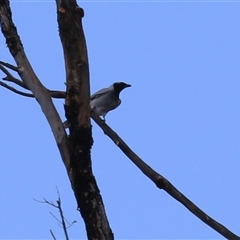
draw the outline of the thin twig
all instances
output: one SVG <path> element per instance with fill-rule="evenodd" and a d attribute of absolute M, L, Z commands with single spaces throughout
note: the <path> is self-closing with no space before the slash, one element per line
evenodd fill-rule
<path fill-rule="evenodd" d="M 58 223 L 61 224 L 61 222 L 53 213 L 49 212 L 50 215 L 52 215 L 52 217 L 56 219 Z M 59 226 L 60 226 L 61 225 L 59 225 Z"/>
<path fill-rule="evenodd" d="M 30 89 L 20 80 L 14 77 L 4 66 L 0 64 L 0 67 L 1 71 L 5 73 L 6 75 L 7 76 L 2 79 L 6 81 L 12 82 L 28 90 Z"/>
<path fill-rule="evenodd" d="M 49 201 L 44 198 L 43 198 L 45 202 L 46 203 L 53 206 L 53 207 L 58 208 L 57 204 L 56 206 L 52 201 Z"/>
<path fill-rule="evenodd" d="M 26 93 L 18 90 L 12 87 L 1 81 L 0 82 L 0 86 L 7 88 L 9 90 L 22 96 L 33 98 L 34 98 L 34 95 L 30 93 Z M 65 93 L 64 91 L 50 90 L 49 91 L 49 92 L 52 98 L 60 99 L 64 99 L 65 97 Z"/>
<path fill-rule="evenodd" d="M 58 206 L 58 207 L 62 221 L 62 224 L 64 232 L 66 239 L 66 240 L 70 240 L 69 239 L 67 231 L 67 228 L 65 222 L 63 212 L 61 206 L 61 201 L 60 194 L 57 188 L 58 198 L 57 202 Z"/>
<path fill-rule="evenodd" d="M 50 212 L 49 212 L 52 217 L 54 217 L 57 221 L 60 227 L 61 226 L 63 228 L 66 240 L 69 240 L 69 235 L 68 237 L 67 229 L 73 225 L 77 221 L 73 221 L 70 225 L 69 222 L 65 219 L 61 205 L 61 201 L 60 194 L 57 187 L 56 186 L 58 196 L 58 200 L 55 202 L 58 204 L 55 204 L 51 201 L 49 201 L 44 198 L 43 197 L 43 201 L 38 200 L 34 199 L 36 201 L 40 203 L 43 203 L 48 204 L 53 207 L 58 208 L 60 214 L 61 220 L 58 219 L 55 215 Z M 65 222 L 69 223 L 67 227 Z"/>
<path fill-rule="evenodd" d="M 53 233 L 51 229 L 50 228 L 50 232 L 54 240 L 57 240 Z"/>
<path fill-rule="evenodd" d="M 48 204 L 56 208 L 58 208 L 57 204 L 56 206 L 51 200 L 51 202 L 47 200 L 44 198 L 42 199 L 45 201 L 41 201 L 34 198 L 34 200 L 40 203 L 43 203 Z"/>
<path fill-rule="evenodd" d="M 19 71 L 18 67 L 15 66 L 9 63 L 8 63 L 1 61 L 0 60 L 0 64 L 16 72 L 17 72 Z"/>
<path fill-rule="evenodd" d="M 2 79 L 6 81 L 11 82 L 27 90 L 29 90 L 29 89 L 25 84 L 25 83 L 20 80 L 16 78 L 4 67 L 5 65 L 7 67 L 11 66 L 10 70 L 11 69 L 13 68 L 11 67 L 18 68 L 8 63 L 4 63 L 4 65 L 3 67 L 2 60 L 1 62 L 0 60 L 0 70 L 6 74 L 6 77 L 2 78 Z M 51 97 L 60 99 L 64 99 L 66 94 L 64 91 L 52 90 L 47 89 L 49 92 L 51 96 Z M 0 84 L 3 86 L 14 92 L 19 94 L 23 96 L 30 97 L 34 97 L 34 95 L 32 94 L 25 93 L 21 91 L 17 90 L 14 88 L 6 84 Z"/>
<path fill-rule="evenodd" d="M 34 98 L 34 95 L 30 93 L 26 93 L 18 90 L 8 85 L 1 81 L 0 82 L 0 86 L 2 86 L 13 92 L 18 94 L 22 96 Z"/>

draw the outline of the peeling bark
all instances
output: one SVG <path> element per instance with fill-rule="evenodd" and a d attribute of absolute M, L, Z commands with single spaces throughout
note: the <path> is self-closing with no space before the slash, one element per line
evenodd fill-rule
<path fill-rule="evenodd" d="M 57 12 L 58 16 L 59 32 L 63 48 L 66 72 L 66 80 L 67 86 L 65 102 L 65 110 L 66 116 L 69 126 L 69 133 L 70 171 L 72 182 L 72 187 L 74 191 L 78 206 L 85 223 L 87 234 L 89 239 L 113 239 L 113 235 L 107 219 L 103 203 L 97 184 L 92 172 L 91 155 L 91 148 L 93 143 L 90 118 L 90 108 L 89 104 L 90 100 L 89 69 L 86 43 L 82 25 L 82 19 L 84 15 L 83 9 L 77 6 L 76 1 L 70 0 L 57 1 Z"/>

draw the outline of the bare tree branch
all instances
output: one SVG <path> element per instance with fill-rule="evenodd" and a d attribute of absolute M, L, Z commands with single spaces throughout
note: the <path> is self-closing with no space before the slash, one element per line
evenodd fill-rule
<path fill-rule="evenodd" d="M 58 208 L 57 204 L 56 206 L 52 201 L 49 201 L 44 198 L 42 199 L 45 201 L 41 201 L 34 198 L 34 199 L 36 202 L 48 204 L 52 206 L 53 207 Z"/>
<path fill-rule="evenodd" d="M 53 233 L 51 229 L 50 228 L 50 232 L 54 240 L 57 240 Z"/>
<path fill-rule="evenodd" d="M 11 91 L 15 93 L 23 96 L 28 97 L 34 98 L 34 95 L 30 93 L 26 93 L 18 90 L 4 83 L 5 82 L 0 81 L 0 86 L 4 87 Z"/>
<path fill-rule="evenodd" d="M 63 225 L 64 232 L 66 239 L 67 240 L 69 240 L 68 233 L 67 234 L 67 229 L 64 218 L 63 212 L 61 206 L 61 201 L 59 191 L 57 191 L 58 195 L 58 199 L 57 202 L 61 218 L 62 222 L 62 227 Z"/>
<path fill-rule="evenodd" d="M 149 166 L 131 150 L 123 140 L 95 113 L 93 111 L 91 114 L 92 119 L 96 122 L 106 135 L 110 137 L 113 141 L 127 156 L 142 172 L 156 184 L 158 188 L 163 189 L 175 199 L 181 203 L 191 212 L 205 223 L 211 227 L 225 237 L 228 238 L 232 236 L 236 239 L 240 239 L 240 238 L 225 227 L 210 217 L 186 197 L 179 191 L 166 179 L 155 171 Z M 26 95 L 17 93 L 24 96 L 29 97 L 26 93 Z M 1 81 L 0 85 L 2 85 Z"/>
<path fill-rule="evenodd" d="M 113 141 L 123 152 L 145 175 L 155 183 L 158 188 L 164 190 L 175 199 L 185 206 L 192 213 L 206 224 L 222 235 L 228 239 L 240 239 L 240 237 L 236 235 L 224 226 L 213 219 L 204 212 L 185 196 L 177 189 L 165 178 L 161 175 L 155 171 L 148 165 L 130 149 L 128 145 L 119 137 L 117 133 L 112 130 L 94 111 L 91 111 L 91 117 L 98 125 L 108 137 L 112 139 Z M 68 128 L 69 127 L 67 122 L 66 124 Z"/>
<path fill-rule="evenodd" d="M 12 87 L 1 81 L 0 82 L 0 86 L 1 86 L 17 94 L 27 97 L 35 98 L 35 96 L 34 95 L 30 93 L 26 93 L 18 90 Z M 64 99 L 66 97 L 64 97 L 66 93 L 64 91 L 50 90 L 49 91 L 49 92 L 52 98 L 60 99 Z"/>
<path fill-rule="evenodd" d="M 64 98 L 65 93 L 57 91 L 49 91 L 41 84 L 30 65 L 24 52 L 21 42 L 11 18 L 11 13 L 8 0 L 0 0 L 0 20 L 2 31 L 7 41 L 7 44 L 18 66 L 18 68 L 6 63 L 0 62 L 4 66 L 18 72 L 23 82 L 13 77 L 6 69 L 1 67 L 1 70 L 8 76 L 3 79 L 14 83 L 24 88 L 30 89 L 41 106 L 44 113 L 52 129 L 62 157 L 68 173 L 76 168 L 70 168 L 70 157 L 68 151 L 68 141 L 60 119 L 52 103 L 51 97 L 53 92 L 62 94 L 60 98 Z M 164 190 L 175 199 L 184 205 L 190 211 L 205 223 L 223 236 L 229 239 L 240 239 L 240 238 L 225 227 L 210 217 L 180 192 L 166 179 L 155 171 L 133 152 L 128 146 L 95 112 L 91 112 L 91 117 L 114 142 L 129 158 L 145 175 L 155 183 L 158 188 Z M 66 109 L 72 104 L 77 104 L 76 109 L 80 110 L 80 116 L 75 117 L 73 113 L 67 113 L 70 121 L 70 134 L 74 132 L 76 135 L 70 140 L 73 142 L 79 140 L 79 127 L 83 125 L 87 128 L 91 126 L 88 120 L 89 110 L 86 110 L 86 98 L 89 102 L 89 91 L 83 93 L 79 93 L 79 89 L 81 89 L 82 79 L 88 79 L 88 67 L 87 58 L 81 55 L 78 59 L 78 62 L 75 58 L 73 62 L 69 61 L 67 66 L 67 76 L 68 80 L 67 87 L 67 96 Z M 62 25 L 71 19 L 71 23 L 77 23 L 78 19 L 71 14 L 70 10 L 76 11 L 78 16 L 82 10 L 76 4 L 75 0 L 56 0 L 57 4 L 59 21 L 60 31 L 60 36 L 62 30 L 67 30 L 66 28 L 62 29 Z M 95 200 L 94 204 L 98 205 L 100 213 L 93 215 L 96 221 L 104 225 L 105 233 L 99 239 L 107 238 L 105 239 L 113 239 L 113 235 L 107 221 L 102 200 L 95 182 L 93 175 L 90 175 L 91 181 L 89 187 L 91 189 L 95 189 Z M 82 187 L 79 181 L 85 179 L 78 176 L 78 172 L 74 172 L 72 180 L 75 195 L 83 217 L 86 217 L 84 210 L 81 206 L 85 204 L 85 200 L 81 200 L 83 192 L 78 196 L 78 190 Z M 1 82 L 2 86 L 18 94 L 28 97 L 33 97 L 33 95 L 19 91 Z M 80 45 L 85 47 L 78 52 L 86 51 L 85 40 Z M 91 169 L 91 162 L 87 160 L 87 170 Z M 82 155 L 78 157 L 74 156 L 75 159 L 82 161 Z M 45 200 L 46 203 L 56 207 L 56 205 Z M 88 236 L 92 235 L 92 229 L 89 229 Z M 66 48 L 64 48 L 65 54 L 67 55 L 67 46 L 63 44 Z M 79 150 L 81 144 L 76 147 L 74 151 Z M 86 219 L 86 224 L 91 223 L 90 219 Z M 70 98 L 75 97 L 78 92 L 77 100 Z M 81 165 L 82 172 L 86 166 Z M 57 200 L 57 204 L 61 206 L 61 202 Z M 84 36 L 79 36 L 79 39 L 84 39 Z M 77 152 L 72 152 L 71 158 Z M 63 214 L 60 213 L 61 217 L 64 222 Z M 82 32 L 82 27 L 77 30 Z M 70 76 L 72 76 L 73 81 L 70 81 Z M 76 164 L 73 159 L 72 165 Z M 85 99 L 83 104 L 81 99 Z M 82 138 L 79 143 L 83 142 Z M 69 60 L 69 56 L 65 59 Z M 51 231 L 52 236 L 55 238 Z M 78 77 L 80 74 L 80 80 Z M 64 38 L 63 34 L 61 37 Z"/>
<path fill-rule="evenodd" d="M 29 90 L 29 88 L 20 80 L 16 78 L 4 67 L 3 66 L 1 63 L 0 61 L 0 68 L 6 75 L 7 76 L 2 79 L 6 81 L 12 82 L 20 86 L 21 87 L 26 89 Z"/>
<path fill-rule="evenodd" d="M 49 213 L 56 219 L 59 224 L 61 224 L 62 227 L 64 231 L 65 237 L 66 240 L 69 240 L 69 237 L 67 232 L 67 228 L 71 227 L 76 221 L 73 221 L 72 224 L 69 224 L 68 221 L 65 219 L 62 208 L 61 203 L 60 193 L 59 192 L 57 188 L 57 190 L 58 198 L 56 202 L 58 204 L 55 204 L 51 201 L 49 201 L 44 198 L 42 199 L 45 201 L 41 201 L 34 199 L 34 200 L 40 203 L 44 203 L 56 208 L 59 210 L 59 214 L 60 214 L 61 221 L 53 214 L 50 212 Z M 67 222 L 68 224 L 68 226 L 67 226 L 65 222 Z M 50 229 L 50 231 L 52 235 L 53 236 L 52 232 L 51 231 Z"/>
<path fill-rule="evenodd" d="M 19 36 L 18 35 L 17 30 L 12 20 L 12 15 L 9 3 L 9 0 L 0 0 L 0 23 L 2 32 L 5 37 L 7 45 L 19 69 L 13 69 L 17 71 L 23 82 L 32 92 L 40 105 L 51 127 L 53 133 L 63 161 L 67 169 L 69 169 L 70 159 L 68 148 L 68 139 L 60 117 L 54 106 L 50 95 L 48 91 L 41 83 L 37 77 L 30 64 L 25 53 Z"/>
<path fill-rule="evenodd" d="M 4 63 L 4 65 L 3 67 L 2 61 L 0 61 L 0 70 L 6 74 L 6 77 L 2 78 L 2 79 L 6 81 L 11 82 L 25 89 L 29 90 L 29 88 L 20 80 L 16 78 L 8 71 L 4 66 L 11 66 L 11 70 L 14 66 L 8 63 Z M 51 90 L 47 89 L 49 92 L 52 98 L 63 99 L 65 98 L 67 92 L 55 90 Z M 1 86 L 2 86 L 14 92 L 23 96 L 30 97 L 35 97 L 33 94 L 27 93 L 17 90 L 14 88 L 2 82 L 1 81 Z M 17 68 L 16 66 L 15 68 Z"/>
<path fill-rule="evenodd" d="M 57 220 L 59 227 L 60 225 L 61 224 L 62 224 L 60 220 L 51 212 L 48 213 L 51 215 L 55 220 L 56 218 L 56 222 Z"/>
<path fill-rule="evenodd" d="M 220 234 L 228 239 L 240 239 L 240 237 L 236 235 L 232 232 L 209 216 L 199 208 L 170 183 L 167 179 L 155 171 L 140 158 L 137 154 L 133 152 L 125 142 L 120 138 L 118 134 L 111 129 L 96 113 L 97 112 L 91 111 L 91 117 L 98 125 L 108 137 L 112 139 L 113 141 L 123 152 L 148 178 L 154 182 L 159 189 L 163 189 L 165 191 L 175 199 L 185 206 L 186 208 L 201 220 Z"/>
<path fill-rule="evenodd" d="M 18 67 L 15 66 L 11 64 L 6 62 L 0 61 L 0 64 L 18 73 Z"/>

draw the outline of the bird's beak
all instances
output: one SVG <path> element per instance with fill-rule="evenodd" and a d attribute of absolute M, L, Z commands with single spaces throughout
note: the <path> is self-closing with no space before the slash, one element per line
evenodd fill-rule
<path fill-rule="evenodd" d="M 125 88 L 130 87 L 132 86 L 130 84 L 126 84 L 125 87 Z"/>

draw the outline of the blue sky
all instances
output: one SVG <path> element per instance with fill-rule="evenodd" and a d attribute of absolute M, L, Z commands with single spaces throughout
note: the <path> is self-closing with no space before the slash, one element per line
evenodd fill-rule
<path fill-rule="evenodd" d="M 204 211 L 235 233 L 239 235 L 240 207 L 239 175 L 240 169 L 240 100 L 240 43 L 240 1 L 157 1 L 153 2 L 141 1 L 79 1 L 79 5 L 85 9 L 84 26 L 88 49 L 92 93 L 117 81 L 129 82 L 132 86 L 121 93 L 122 103 L 120 107 L 106 116 L 107 122 L 127 143 L 136 153 L 158 172 L 165 177 Z M 79 214 L 76 210 L 76 203 L 63 165 L 51 131 L 37 102 L 14 94 L 0 87 L 1 134 L 0 139 L 0 214 L 0 239 L 51 239 L 49 228 L 53 231 L 58 239 L 63 238 L 63 232 L 49 211 L 58 216 L 58 211 L 48 206 L 32 200 L 45 198 L 54 202 L 57 198 L 55 186 L 59 189 L 66 218 L 70 221 L 78 221 L 69 230 L 70 239 L 86 239 L 84 225 Z M 109 220 L 116 239 L 222 239 L 222 237 L 194 216 L 180 204 L 163 191 L 157 189 L 110 140 L 94 122 L 93 127 L 94 145 L 92 151 L 93 170 L 100 188 Z M 62 49 L 58 33 L 55 1 L 11 1 L 13 17 L 27 54 L 38 76 L 47 88 L 64 90 L 65 75 Z M 0 38 L 0 60 L 14 63 L 6 47 L 5 40 L 1 33 Z M 63 100 L 53 100 L 64 121 Z"/>

